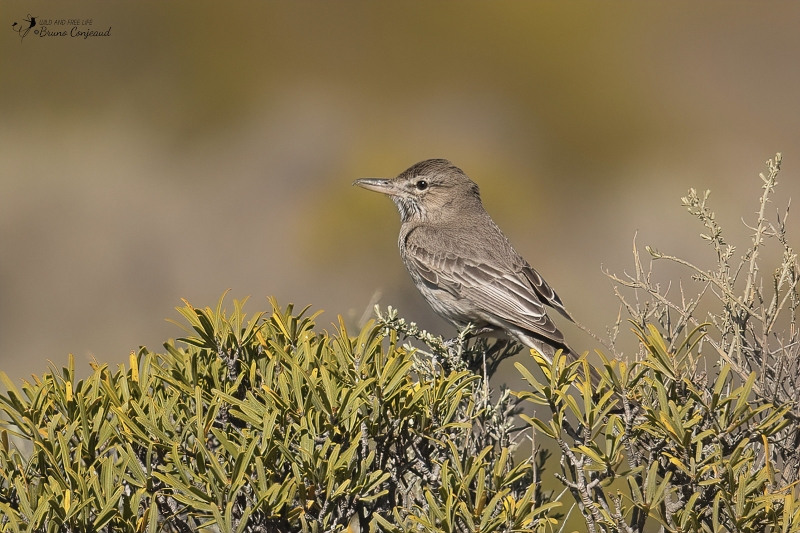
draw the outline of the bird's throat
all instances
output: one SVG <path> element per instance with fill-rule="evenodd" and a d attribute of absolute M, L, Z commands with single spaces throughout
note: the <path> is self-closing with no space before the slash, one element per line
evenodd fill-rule
<path fill-rule="evenodd" d="M 423 211 L 419 203 L 413 198 L 394 196 L 392 198 L 400 214 L 401 222 L 404 223 L 415 220 L 423 220 Z"/>

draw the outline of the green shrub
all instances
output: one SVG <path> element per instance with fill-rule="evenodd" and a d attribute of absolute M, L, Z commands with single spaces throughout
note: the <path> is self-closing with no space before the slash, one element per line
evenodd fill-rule
<path fill-rule="evenodd" d="M 240 301 L 229 316 L 221 302 L 215 309 L 180 308 L 191 327 L 183 349 L 170 342 L 161 355 L 144 349 L 131 356 L 131 364 L 114 372 L 101 364 L 88 379 L 75 382 L 73 361 L 59 373 L 51 372 L 18 389 L 4 376 L 8 394 L 0 397 L 0 407 L 7 417 L 0 455 L 0 531 L 21 531 L 322 531 L 382 529 L 392 531 L 460 531 L 463 523 L 473 531 L 538 531 L 551 522 L 546 513 L 560 503 L 539 504 L 530 458 L 515 462 L 508 436 L 508 393 L 494 406 L 481 398 L 481 378 L 466 369 L 444 375 L 426 370 L 410 349 L 398 345 L 396 332 L 370 323 L 355 337 L 349 337 L 342 324 L 337 335 L 315 332 L 313 318 L 280 309 L 274 301 L 271 315 L 256 315 L 246 322 Z"/>
<path fill-rule="evenodd" d="M 164 344 L 163 354 L 142 349 L 116 370 L 95 363 L 91 377 L 77 382 L 73 362 L 17 387 L 0 372 L 7 393 L 0 395 L 0 532 L 360 532 L 561 532 L 576 527 L 591 532 L 645 533 L 649 531 L 711 533 L 800 531 L 800 401 L 800 330 L 796 323 L 798 263 L 786 236 L 786 217 L 770 223 L 764 209 L 777 183 L 780 158 L 770 161 L 752 241 L 737 264 L 705 197 L 691 190 L 683 203 L 705 225 L 716 263 L 707 269 L 648 248 L 654 260 L 671 260 L 689 269 L 699 287 L 697 296 L 673 298 L 652 279 L 634 250 L 635 274 L 622 278 L 610 275 L 638 339 L 638 353 L 626 358 L 616 349 L 621 317 L 611 329 L 596 389 L 584 378 L 590 371 L 585 358 L 571 364 L 558 355 L 551 364 L 535 352 L 515 364 L 531 389 L 493 394 L 487 383 L 501 361 L 521 353 L 518 344 L 471 338 L 469 327 L 447 343 L 404 321 L 391 308 L 351 337 L 341 321 L 334 335 L 315 329 L 314 317 L 277 306 L 247 319 L 238 300 L 229 314 L 222 298 L 216 308 L 180 307 L 188 337 Z M 759 262 L 766 243 L 778 243 L 782 262 L 765 282 Z M 559 494 L 542 490 L 550 442 L 557 452 L 555 479 L 564 486 Z M 547 416 L 521 415 L 522 403 L 545 405 Z M 708 315 L 698 312 L 703 299 L 712 299 Z"/>
<path fill-rule="evenodd" d="M 571 492 L 589 531 L 641 532 L 656 529 L 671 532 L 756 532 L 800 531 L 800 508 L 794 488 L 780 483 L 771 447 L 791 421 L 787 414 L 789 408 L 750 402 L 755 373 L 738 387 L 728 365 L 723 366 L 712 387 L 695 383 L 680 357 L 670 352 L 656 328 L 652 329 L 638 332 L 648 354 L 631 366 L 615 361 L 604 360 L 607 387 L 596 392 L 582 376 L 588 369 L 585 360 L 567 364 L 562 356 L 551 364 L 536 354 L 534 358 L 547 379 L 542 384 L 521 363 L 516 364 L 535 391 L 519 393 L 524 399 L 550 407 L 552 417 L 544 420 L 522 416 L 548 437 L 556 441 L 562 453 L 562 472 L 556 476 Z M 610 412 L 616 405 L 614 394 L 623 394 L 623 408 L 617 413 Z"/>

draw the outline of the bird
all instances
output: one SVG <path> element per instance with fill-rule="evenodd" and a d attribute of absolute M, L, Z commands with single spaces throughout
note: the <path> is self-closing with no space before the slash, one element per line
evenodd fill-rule
<path fill-rule="evenodd" d="M 435 312 L 458 329 L 472 325 L 478 334 L 509 337 L 538 352 L 551 363 L 558 349 L 565 354 L 569 362 L 577 360 L 576 352 L 569 347 L 562 333 L 548 314 L 548 308 L 554 310 L 571 322 L 575 322 L 559 296 L 545 280 L 512 246 L 507 238 L 483 207 L 478 186 L 462 170 L 446 159 L 429 159 L 415 164 L 393 179 L 365 178 L 355 180 L 354 185 L 386 195 L 395 203 L 400 215 L 401 227 L 398 242 L 401 258 L 420 293 Z"/>

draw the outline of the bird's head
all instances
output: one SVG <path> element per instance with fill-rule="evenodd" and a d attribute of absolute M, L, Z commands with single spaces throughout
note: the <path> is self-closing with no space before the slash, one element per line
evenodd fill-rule
<path fill-rule="evenodd" d="M 432 159 L 417 163 L 393 179 L 365 178 L 356 180 L 353 184 L 367 189 L 385 194 L 391 198 L 399 210 L 402 222 L 444 220 L 463 214 L 463 210 L 477 206 L 482 210 L 478 186 L 457 167 L 446 159 Z"/>

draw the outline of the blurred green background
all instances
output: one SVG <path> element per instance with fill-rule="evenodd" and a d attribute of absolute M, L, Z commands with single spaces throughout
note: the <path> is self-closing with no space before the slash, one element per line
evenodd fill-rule
<path fill-rule="evenodd" d="M 81 361 L 121 362 L 142 343 L 153 349 L 182 332 L 163 318 L 176 318 L 181 296 L 196 305 L 213 305 L 227 287 L 237 297 L 252 295 L 250 311 L 267 308 L 266 296 L 326 310 L 319 323 L 328 328 L 339 312 L 354 326 L 370 310 L 375 295 L 429 329 L 449 335 L 453 332 L 429 310 L 412 285 L 395 249 L 399 219 L 390 201 L 349 185 L 358 176 L 394 176 L 420 159 L 448 157 L 480 184 L 486 207 L 517 248 L 552 284 L 575 316 L 599 333 L 616 319 L 618 305 L 600 264 L 617 273 L 629 268 L 632 236 L 665 252 L 714 261 L 697 236 L 702 228 L 679 206 L 687 187 L 710 188 L 719 219 L 735 241 L 745 245 L 747 233 L 738 218 L 755 210 L 764 160 L 782 150 L 785 164 L 778 197 L 800 196 L 800 5 L 795 2 L 535 2 L 340 2 L 82 1 L 4 0 L 0 9 L 0 181 L 0 368 L 16 379 L 45 370 L 48 359 L 60 366 L 70 351 Z M 94 29 L 112 28 L 110 37 L 85 39 L 26 36 L 23 41 L 10 27 L 30 15 L 41 19 L 92 18 Z M 571 345 L 584 349 L 595 347 L 583 333 L 566 328 Z M 510 367 L 497 380 L 513 379 Z"/>

